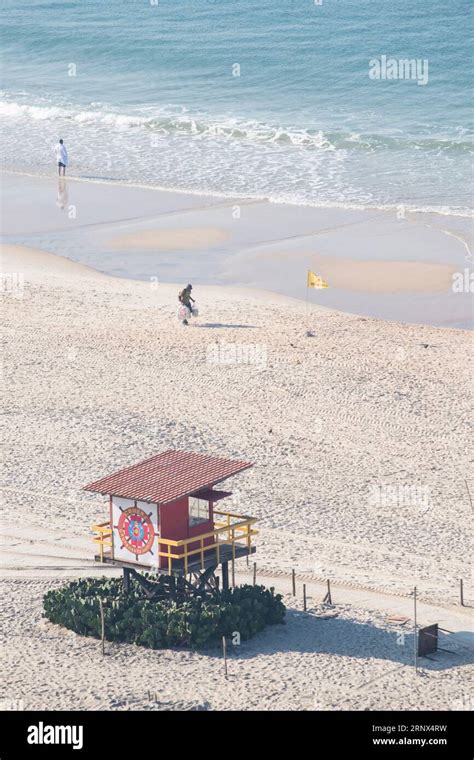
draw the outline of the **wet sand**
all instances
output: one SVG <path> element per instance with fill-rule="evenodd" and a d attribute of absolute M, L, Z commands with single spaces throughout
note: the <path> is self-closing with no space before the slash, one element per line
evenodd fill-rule
<path fill-rule="evenodd" d="M 291 206 L 258 200 L 204 196 L 88 180 L 33 177 L 7 172 L 3 173 L 3 232 L 5 242 L 36 247 L 83 263 L 108 274 L 153 282 L 248 287 L 278 293 L 343 311 L 373 317 L 440 326 L 470 328 L 472 323 L 472 294 L 464 287 L 460 293 L 453 288 L 453 277 L 470 268 L 468 220 L 420 214 L 402 218 L 386 211 Z M 330 288 L 324 291 L 306 290 L 306 270 L 312 269 L 329 281 Z"/>

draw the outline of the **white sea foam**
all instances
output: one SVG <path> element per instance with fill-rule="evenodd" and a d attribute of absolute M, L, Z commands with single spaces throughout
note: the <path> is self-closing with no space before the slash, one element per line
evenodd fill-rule
<path fill-rule="evenodd" d="M 223 120 L 213 120 L 205 115 L 194 116 L 185 111 L 178 113 L 157 108 L 153 115 L 125 114 L 101 110 L 82 110 L 52 106 L 39 106 L 0 100 L 0 116 L 15 118 L 24 118 L 44 121 L 61 119 L 81 124 L 104 125 L 121 129 L 128 128 L 146 128 L 164 134 L 187 134 L 191 136 L 199 136 L 220 137 L 261 142 L 278 143 L 317 148 L 325 150 L 336 150 L 321 130 L 290 128 L 230 118 Z"/>
<path fill-rule="evenodd" d="M 71 170 L 78 174 L 99 175 L 121 183 L 173 189 L 205 195 L 267 199 L 275 203 L 331 208 L 397 210 L 400 205 L 408 212 L 467 217 L 473 215 L 467 204 L 443 202 L 453 194 L 437 175 L 435 183 L 425 179 L 425 162 L 437 155 L 434 171 L 441 172 L 438 156 L 454 151 L 461 157 L 470 146 L 466 131 L 457 131 L 451 139 L 428 135 L 425 126 L 416 141 L 398 134 L 368 134 L 353 130 L 326 132 L 322 130 L 284 126 L 257 121 L 192 113 L 182 106 L 142 106 L 134 112 L 121 113 L 101 101 L 89 102 L 86 108 L 52 102 L 40 97 L 34 105 L 18 94 L 0 100 L 0 115 L 7 126 L 3 133 L 5 165 L 14 168 L 30 166 L 42 173 L 51 161 L 51 151 L 47 147 L 61 134 L 71 146 Z M 445 190 L 445 195 L 437 191 L 438 186 Z"/>

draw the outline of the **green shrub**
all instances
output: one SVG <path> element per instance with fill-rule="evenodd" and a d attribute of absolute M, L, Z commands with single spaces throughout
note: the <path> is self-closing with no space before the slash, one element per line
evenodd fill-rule
<path fill-rule="evenodd" d="M 141 588 L 135 583 L 128 593 L 124 592 L 122 579 L 89 578 L 72 582 L 56 590 L 47 592 L 43 598 L 44 614 L 51 622 L 61 625 L 82 635 L 99 638 L 101 634 L 100 611 L 99 599 L 103 601 L 106 638 L 111 641 L 133 643 L 152 648 L 181 647 L 200 648 L 216 642 L 223 636 L 229 636 L 238 631 L 242 640 L 249 639 L 268 625 L 284 623 L 285 611 L 281 596 L 262 586 L 243 585 L 227 591 L 216 591 L 212 597 L 189 597 L 179 603 L 170 598 L 151 600 L 145 597 Z"/>

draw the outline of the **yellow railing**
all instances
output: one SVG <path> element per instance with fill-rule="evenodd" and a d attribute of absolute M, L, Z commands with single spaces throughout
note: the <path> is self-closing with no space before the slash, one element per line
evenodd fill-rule
<path fill-rule="evenodd" d="M 256 518 L 215 511 L 213 515 L 227 518 L 223 521 L 214 520 L 214 530 L 178 541 L 161 538 L 157 539 L 160 545 L 164 544 L 167 548 L 167 552 L 159 551 L 159 556 L 167 559 L 169 575 L 172 571 L 172 563 L 175 559 L 183 561 L 185 575 L 188 571 L 189 558 L 199 554 L 201 569 L 204 569 L 204 556 L 206 551 L 215 549 L 217 564 L 220 564 L 220 550 L 222 546 L 232 545 L 232 559 L 235 560 L 235 549 L 243 540 L 250 554 L 251 538 L 259 533 L 251 527 L 258 520 Z M 183 547 L 184 551 L 180 553 L 171 553 L 171 547 Z M 188 549 L 188 545 L 199 543 L 199 547 L 195 549 Z M 209 538 L 214 538 L 213 542 L 207 544 L 203 542 Z M 230 522 L 233 517 L 238 522 Z M 222 539 L 219 534 L 225 534 Z"/>
<path fill-rule="evenodd" d="M 103 562 L 104 546 L 112 546 L 112 530 L 110 527 L 110 523 L 106 523 L 98 524 L 92 526 L 92 530 L 99 534 L 92 539 L 95 542 L 99 544 L 100 550 L 100 561 Z"/>
<path fill-rule="evenodd" d="M 258 531 L 254 530 L 252 526 L 257 522 L 257 518 L 218 511 L 214 511 L 214 518 L 222 516 L 223 520 L 214 519 L 214 529 L 208 532 L 177 541 L 157 536 L 158 547 L 165 546 L 167 551 L 163 551 L 159 547 L 158 556 L 167 558 L 168 573 L 172 575 L 173 565 L 173 560 L 178 560 L 184 563 L 184 574 L 188 573 L 189 558 L 200 554 L 200 568 L 204 570 L 205 552 L 215 549 L 217 563 L 219 565 L 221 546 L 232 545 L 232 560 L 236 559 L 236 547 L 244 544 L 250 554 L 252 536 L 258 535 Z M 100 561 L 103 561 L 103 545 L 112 546 L 111 533 L 109 522 L 92 526 L 92 529 L 100 534 L 92 539 L 100 544 Z M 199 543 L 198 548 L 188 549 L 189 545 Z M 179 547 L 184 549 L 181 553 L 171 551 Z M 205 539 L 213 538 L 212 542 L 204 544 Z"/>

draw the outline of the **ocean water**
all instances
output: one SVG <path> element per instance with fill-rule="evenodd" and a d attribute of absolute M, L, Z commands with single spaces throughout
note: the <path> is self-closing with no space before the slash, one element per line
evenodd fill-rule
<path fill-rule="evenodd" d="M 40 174 L 55 171 L 52 147 L 61 136 L 69 149 L 70 175 L 235 196 L 245 196 L 316 206 L 403 207 L 452 215 L 467 216 L 472 205 L 472 122 L 471 77 L 472 0 L 321 0 L 214 0 L 30 0 L 27 4 L 3 0 L 1 107 L 3 167 Z M 372 59 L 419 60 L 418 78 L 371 78 Z"/>

